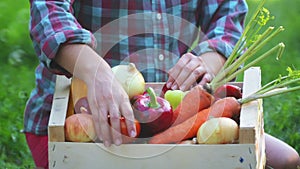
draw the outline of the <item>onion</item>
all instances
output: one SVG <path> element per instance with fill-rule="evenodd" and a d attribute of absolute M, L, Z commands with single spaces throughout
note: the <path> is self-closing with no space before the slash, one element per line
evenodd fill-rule
<path fill-rule="evenodd" d="M 223 144 L 232 143 L 236 140 L 238 139 L 238 133 L 239 129 L 238 125 L 235 121 L 230 118 L 222 117 L 218 117 L 220 118 L 214 118 L 210 119 L 204 123 L 203 124 L 199 129 L 197 133 L 197 139 L 198 143 L 203 144 Z"/>
<path fill-rule="evenodd" d="M 118 65 L 113 67 L 112 70 L 114 74 L 117 79 L 121 84 L 124 90 L 125 90 L 129 97 L 129 99 L 132 99 L 134 96 L 139 95 L 144 93 L 145 89 L 145 82 L 144 78 L 140 72 L 137 69 L 134 63 L 130 63 L 127 65 Z"/>

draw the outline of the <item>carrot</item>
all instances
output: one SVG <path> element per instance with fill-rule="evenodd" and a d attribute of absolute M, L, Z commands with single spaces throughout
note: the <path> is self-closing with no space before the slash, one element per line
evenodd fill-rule
<path fill-rule="evenodd" d="M 210 116 L 215 117 L 226 117 L 231 118 L 237 116 L 239 116 L 241 108 L 241 103 L 234 97 L 225 97 L 225 98 L 217 100 L 211 107 Z"/>
<path fill-rule="evenodd" d="M 160 144 L 175 143 L 191 138 L 195 136 L 200 126 L 207 120 L 209 116 L 210 108 L 206 108 L 195 114 L 191 117 L 181 123 L 171 127 L 164 131 L 155 135 L 150 139 L 148 143 L 153 144 Z"/>
<path fill-rule="evenodd" d="M 209 107 L 200 111 L 181 123 L 171 127 L 164 131 L 155 135 L 150 139 L 148 143 L 153 144 L 161 144 L 176 143 L 196 136 L 198 130 L 205 121 L 212 117 L 231 117 L 236 114 L 240 112 L 241 105 L 240 104 L 234 97 L 226 97 L 228 98 L 224 98 L 217 101 Z"/>
<path fill-rule="evenodd" d="M 185 95 L 185 96 L 181 102 L 178 106 L 173 112 L 173 125 L 179 124 L 180 123 L 184 121 L 194 115 L 198 112 L 204 109 L 209 107 L 212 103 L 214 101 L 214 97 L 203 88 L 202 86 L 198 85 L 194 87 Z"/>

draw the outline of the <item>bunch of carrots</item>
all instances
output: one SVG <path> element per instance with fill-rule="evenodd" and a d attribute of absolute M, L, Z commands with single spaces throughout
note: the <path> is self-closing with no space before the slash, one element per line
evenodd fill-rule
<path fill-rule="evenodd" d="M 153 136 L 148 142 L 151 144 L 159 144 L 176 143 L 195 137 L 198 130 L 204 122 L 213 117 L 224 117 L 233 118 L 239 116 L 242 105 L 251 101 L 298 90 L 300 89 L 300 86 L 296 86 L 295 83 L 299 83 L 300 79 L 300 71 L 294 70 L 289 67 L 287 70 L 288 74 L 284 76 L 280 76 L 274 80 L 265 85 L 257 91 L 244 98 L 226 97 L 217 100 L 214 96 L 214 92 L 218 89 L 234 79 L 246 70 L 277 51 L 277 60 L 281 57 L 285 45 L 280 43 L 267 51 L 255 58 L 247 64 L 248 59 L 253 57 L 274 37 L 284 30 L 282 26 L 281 26 L 276 29 L 273 27 L 269 27 L 262 31 L 267 22 L 272 18 L 268 10 L 263 7 L 265 0 L 262 0 L 259 4 L 255 12 L 246 26 L 244 31 L 240 39 L 237 43 L 231 55 L 229 56 L 222 69 L 211 82 L 203 86 L 195 86 L 186 94 L 181 103 L 174 111 L 174 115 L 173 125 L 166 130 Z"/>

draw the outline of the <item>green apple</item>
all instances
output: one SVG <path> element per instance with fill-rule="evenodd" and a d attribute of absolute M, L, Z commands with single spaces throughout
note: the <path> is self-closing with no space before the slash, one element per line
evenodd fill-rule
<path fill-rule="evenodd" d="M 168 90 L 165 94 L 164 96 L 167 101 L 169 101 L 169 102 L 172 107 L 174 111 L 181 102 L 187 92 L 186 92 L 179 90 Z"/>

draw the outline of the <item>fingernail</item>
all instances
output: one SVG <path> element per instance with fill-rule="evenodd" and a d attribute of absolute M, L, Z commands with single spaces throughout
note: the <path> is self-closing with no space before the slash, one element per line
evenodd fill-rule
<path fill-rule="evenodd" d="M 84 114 L 84 113 L 88 113 L 88 110 L 84 107 L 82 107 L 84 106 L 80 107 L 80 112 Z"/>
<path fill-rule="evenodd" d="M 135 137 L 136 135 L 136 133 L 133 129 L 130 134 L 131 137 Z"/>
<path fill-rule="evenodd" d="M 101 141 L 103 141 L 103 140 L 102 136 L 100 136 L 97 138 Z"/>
<path fill-rule="evenodd" d="M 181 88 L 178 88 L 183 91 L 187 88 L 185 86 L 181 86 Z"/>
<path fill-rule="evenodd" d="M 106 141 L 104 141 L 104 145 L 105 147 L 109 147 L 110 146 L 110 142 Z"/>
<path fill-rule="evenodd" d="M 176 90 L 178 88 L 177 84 L 174 84 L 171 88 L 172 90 Z"/>
<path fill-rule="evenodd" d="M 115 145 L 117 145 L 117 146 L 122 144 L 122 141 L 120 139 L 116 139 L 115 141 Z"/>
<path fill-rule="evenodd" d="M 167 88 L 171 88 L 172 83 L 170 82 L 169 82 L 166 84 Z"/>

